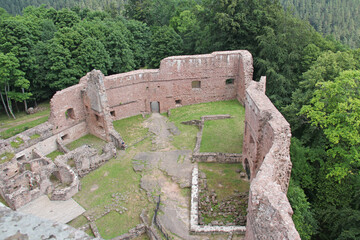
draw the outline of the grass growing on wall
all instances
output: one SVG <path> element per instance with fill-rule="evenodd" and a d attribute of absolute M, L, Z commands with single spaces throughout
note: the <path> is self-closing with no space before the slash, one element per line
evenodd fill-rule
<path fill-rule="evenodd" d="M 56 150 L 47 155 L 47 157 L 53 160 L 54 161 L 56 157 L 60 155 L 64 155 L 64 153 L 58 150 Z"/>
<path fill-rule="evenodd" d="M 228 122 L 229 126 L 228 127 L 224 126 L 223 131 L 219 133 L 214 131 L 217 127 L 216 125 L 212 128 L 206 133 L 209 137 L 205 136 L 207 142 L 212 136 L 227 135 L 230 131 L 231 135 L 220 140 L 226 144 L 230 141 L 235 143 L 231 147 L 227 148 L 222 152 L 241 152 L 242 146 L 242 137 L 244 129 L 244 125 L 245 111 L 243 106 L 236 100 L 230 100 L 228 101 L 224 101 L 196 104 L 173 109 L 171 111 L 170 121 L 174 122 L 181 132 L 180 136 L 174 136 L 174 140 L 173 142 L 174 146 L 180 149 L 187 149 L 194 150 L 198 128 L 195 126 L 184 125 L 180 122 L 192 120 L 200 120 L 201 116 L 208 115 L 229 114 L 234 117 Z M 206 148 L 212 149 L 215 144 L 210 142 L 209 143 L 205 142 L 204 144 L 209 146 Z M 215 152 L 213 149 L 207 152 Z M 225 147 L 220 146 L 220 150 Z M 223 120 L 214 120 L 213 122 Z"/>
<path fill-rule="evenodd" d="M 6 152 L 0 155 L 0 164 L 10 161 L 15 155 L 14 153 L 10 152 Z"/>

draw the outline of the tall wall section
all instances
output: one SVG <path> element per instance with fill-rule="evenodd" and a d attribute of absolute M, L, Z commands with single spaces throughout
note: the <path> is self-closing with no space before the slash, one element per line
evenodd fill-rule
<path fill-rule="evenodd" d="M 234 99 L 238 98 L 240 102 L 244 102 L 245 90 L 246 82 L 250 82 L 252 78 L 252 55 L 247 51 L 230 51 L 228 52 L 215 52 L 211 54 L 201 55 L 183 56 L 169 57 L 162 60 L 160 65 L 160 69 L 152 70 L 139 70 L 105 77 L 105 85 L 109 103 L 113 119 L 119 119 L 138 114 L 142 112 L 151 112 L 150 102 L 158 102 L 160 106 L 160 112 L 165 112 L 170 109 L 180 105 L 186 105 L 205 102 Z"/>
<path fill-rule="evenodd" d="M 291 168 L 291 164 L 289 151 L 291 134 L 290 126 L 285 119 L 266 96 L 265 93 L 266 77 L 263 77 L 260 82 L 251 82 L 246 90 L 245 117 L 245 128 L 243 148 L 243 165 L 250 171 L 251 181 L 249 196 L 247 221 L 246 232 L 246 239 L 300 239 L 291 217 L 293 213 L 292 209 L 286 195 L 290 178 Z"/>

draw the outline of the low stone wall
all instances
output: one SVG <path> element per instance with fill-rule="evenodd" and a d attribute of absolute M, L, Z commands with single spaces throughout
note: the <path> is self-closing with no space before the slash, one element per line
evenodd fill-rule
<path fill-rule="evenodd" d="M 194 153 L 192 157 L 194 162 L 198 162 L 225 163 L 241 163 L 242 161 L 242 154 L 228 153 Z"/>
<path fill-rule="evenodd" d="M 197 166 L 195 166 L 192 173 L 192 178 L 191 199 L 190 222 L 190 231 L 193 233 L 205 233 L 203 234 L 210 233 L 243 233 L 247 230 L 245 226 L 213 226 L 199 225 L 199 188 L 198 179 L 199 175 Z"/>
<path fill-rule="evenodd" d="M 192 120 L 184 122 L 182 122 L 182 124 L 189 125 L 194 125 L 199 127 L 199 131 L 197 134 L 196 142 L 194 150 L 193 157 L 192 155 L 193 162 L 202 162 L 223 163 L 238 163 L 242 162 L 242 154 L 230 153 L 211 152 L 207 152 L 201 153 L 200 150 L 201 143 L 202 139 L 202 135 L 205 121 L 212 120 L 226 119 L 231 118 L 231 116 L 227 114 L 225 115 L 209 115 L 203 116 L 202 115 L 201 120 Z"/>
<path fill-rule="evenodd" d="M 66 173 L 70 175 L 70 178 L 67 182 L 63 181 L 61 182 L 69 184 L 68 186 L 58 189 L 54 189 L 51 194 L 50 200 L 55 201 L 62 201 L 70 199 L 73 196 L 79 191 L 80 183 L 80 181 L 78 177 L 75 173 L 69 166 L 65 165 L 64 165 L 60 167 L 58 167 L 63 169 Z M 61 169 L 59 170 L 60 174 L 62 173 Z"/>
<path fill-rule="evenodd" d="M 130 240 L 140 236 L 146 233 L 146 228 L 145 224 L 139 224 L 134 228 L 130 229 L 129 232 L 117 237 L 110 239 L 113 240 Z"/>
<path fill-rule="evenodd" d="M 61 155 L 56 158 L 54 162 L 60 164 L 64 165 L 68 165 L 69 161 L 73 161 L 74 166 L 72 166 L 77 175 L 81 177 L 96 169 L 105 163 L 116 155 L 116 149 L 114 143 L 111 142 L 106 144 L 103 148 L 103 152 L 100 156 L 96 149 L 92 148 L 88 145 L 84 145 L 71 151 L 64 155 Z"/>
<path fill-rule="evenodd" d="M 56 150 L 58 150 L 58 145 L 55 141 L 60 137 L 64 145 L 69 143 L 87 134 L 88 133 L 85 122 L 81 122 L 76 125 L 69 128 L 57 134 L 53 134 L 49 137 L 38 142 L 31 146 L 29 146 L 21 151 L 16 153 L 15 158 L 20 162 L 21 162 L 32 159 L 33 150 L 35 149 L 44 155 L 46 155 Z"/>

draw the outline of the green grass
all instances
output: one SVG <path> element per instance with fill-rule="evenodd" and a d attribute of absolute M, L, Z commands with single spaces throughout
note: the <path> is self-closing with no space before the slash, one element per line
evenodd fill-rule
<path fill-rule="evenodd" d="M 0 133 L 0 137 L 4 139 L 6 139 L 16 135 L 28 129 L 32 128 L 45 122 L 48 120 L 49 116 L 45 116 L 35 120 L 24 123 L 11 127 Z"/>
<path fill-rule="evenodd" d="M 88 224 L 88 220 L 84 217 L 86 216 L 81 215 L 80 216 L 67 223 L 68 224 L 74 227 L 75 228 L 79 228 L 86 224 L 87 222 Z"/>
<path fill-rule="evenodd" d="M 96 136 L 89 134 L 86 135 L 72 142 L 65 146 L 70 150 L 73 150 L 84 145 L 89 145 L 93 148 L 97 149 L 99 154 L 103 153 L 102 152 L 102 149 L 106 142 L 101 139 L 96 137 Z"/>
<path fill-rule="evenodd" d="M 137 115 L 135 116 L 115 121 L 113 123 L 115 129 L 121 136 L 126 144 L 129 146 L 135 143 L 147 135 L 148 131 L 148 129 L 143 127 L 142 123 L 144 120 L 141 115 Z"/>
<path fill-rule="evenodd" d="M 19 148 L 21 145 L 22 144 L 24 143 L 24 140 L 19 137 L 18 136 L 15 140 L 10 143 L 13 148 Z"/>
<path fill-rule="evenodd" d="M 225 101 L 204 103 L 191 105 L 173 109 L 171 111 L 171 115 L 169 118 L 170 121 L 174 122 L 181 132 L 180 136 L 174 136 L 173 145 L 179 149 L 186 149 L 193 150 L 195 146 L 196 140 L 196 135 L 199 129 L 195 126 L 184 125 L 180 123 L 184 121 L 195 120 L 200 120 L 201 116 L 208 115 L 229 114 L 239 121 L 243 118 L 244 114 L 244 109 L 242 105 L 236 100 L 228 100 L 230 101 Z M 233 129 L 230 130 L 233 131 Z"/>
<path fill-rule="evenodd" d="M 36 139 L 40 137 L 40 135 L 38 134 L 34 134 L 30 136 L 30 139 Z"/>
<path fill-rule="evenodd" d="M 1 123 L 0 128 L 5 129 L 4 131 L 0 132 L 0 137 L 6 139 L 24 131 L 28 129 L 36 126 L 42 123 L 47 121 L 50 114 L 50 106 L 49 102 L 45 102 L 47 103 L 42 103 L 38 106 L 41 110 L 38 112 L 34 114 L 29 115 L 25 113 L 25 111 L 17 113 L 15 113 L 16 119 L 10 118 L 9 119 L 5 113 L 4 113 L 0 115 L 0 121 Z"/>
<path fill-rule="evenodd" d="M 205 173 L 206 175 L 208 188 L 214 190 L 218 197 L 218 202 L 226 198 L 235 193 L 235 189 L 241 192 L 247 192 L 249 189 L 249 182 L 245 181 L 240 178 L 240 174 L 236 173 L 237 168 L 243 171 L 242 164 L 233 164 L 211 163 L 198 163 L 199 170 Z"/>
<path fill-rule="evenodd" d="M 0 202 L 6 206 L 8 206 L 8 205 L 1 195 L 0 196 Z"/>
<path fill-rule="evenodd" d="M 106 206 L 112 204 L 112 194 L 117 193 L 125 193 L 129 200 L 126 202 L 122 201 L 118 202 L 121 206 L 125 207 L 129 210 L 122 214 L 112 211 L 105 216 L 98 219 L 96 223 L 101 235 L 105 239 L 110 239 L 125 233 L 140 223 L 139 215 L 143 209 L 148 209 L 150 213 L 154 208 L 154 204 L 148 202 L 147 198 L 144 192 L 139 190 L 141 175 L 134 172 L 132 168 L 132 160 L 137 153 L 143 151 L 150 151 L 151 147 L 151 142 L 149 138 L 136 145 L 136 148 L 130 148 L 125 151 L 118 152 L 117 157 L 112 159 L 104 165 L 85 176 L 81 180 L 82 190 L 76 194 L 73 198 L 93 216 L 100 216 L 104 211 Z M 141 116 L 132 117 L 114 122 L 115 127 L 120 133 L 124 139 L 129 144 L 133 143 L 144 136 L 148 131 L 142 127 L 143 120 Z M 80 217 L 68 223 L 74 227 L 78 227 L 84 225 L 86 221 L 85 217 Z M 88 144 L 85 140 L 90 136 L 86 136 L 81 140 L 76 141 Z M 79 145 L 79 143 L 70 143 L 74 145 Z"/>
<path fill-rule="evenodd" d="M 10 152 L 6 152 L 0 155 L 0 164 L 10 161 L 15 155 L 15 154 Z"/>
<path fill-rule="evenodd" d="M 64 153 L 58 150 L 56 150 L 47 155 L 47 157 L 53 160 L 55 160 L 56 157 L 60 155 L 64 155 Z"/>
<path fill-rule="evenodd" d="M 38 106 L 41 110 L 36 113 L 30 115 L 28 114 L 24 111 L 18 113 L 14 113 L 16 118 L 17 119 L 9 118 L 8 118 L 4 111 L 1 115 L 0 113 L 0 121 L 2 124 L 1 128 L 2 127 L 7 127 L 12 126 L 17 123 L 27 120 L 47 115 L 47 117 L 50 113 L 50 104 L 49 102 L 45 102 L 38 105 Z"/>
<path fill-rule="evenodd" d="M 241 192 L 249 192 L 249 182 L 242 180 L 236 170 L 240 169 L 243 171 L 241 164 L 232 164 L 210 163 L 199 163 L 199 170 L 206 174 L 207 186 L 208 191 L 214 190 L 217 196 L 217 204 L 210 203 L 214 213 L 219 213 L 220 209 L 219 210 L 220 205 L 226 201 L 231 197 L 233 197 L 236 191 Z M 212 221 L 216 220 L 224 223 L 229 222 L 234 222 L 237 216 L 232 214 L 227 216 L 219 215 L 215 216 L 204 214 L 204 223 L 208 224 Z M 246 214 L 247 204 L 247 199 L 241 203 L 238 210 L 244 215 Z M 204 197 L 201 194 L 200 195 L 200 199 Z"/>
<path fill-rule="evenodd" d="M 200 152 L 213 152 L 236 153 L 242 153 L 243 138 L 244 130 L 244 121 L 245 113 L 241 116 L 235 116 L 234 118 L 217 120 L 205 121 L 200 149 Z M 240 110 L 243 110 L 241 106 Z"/>

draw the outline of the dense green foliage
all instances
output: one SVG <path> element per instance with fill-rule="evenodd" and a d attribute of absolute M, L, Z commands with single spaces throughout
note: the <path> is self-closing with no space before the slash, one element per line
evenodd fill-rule
<path fill-rule="evenodd" d="M 35 6 L 37 7 L 43 4 L 47 7 L 52 7 L 58 10 L 65 8 L 77 8 L 75 7 L 84 8 L 88 8 L 94 10 L 105 10 L 109 12 L 114 12 L 118 13 L 122 11 L 124 7 L 124 0 L 104 0 L 100 1 L 96 0 L 0 0 L 0 7 L 4 8 L 8 12 L 14 15 L 22 14 L 23 9 L 29 6 Z"/>
<path fill-rule="evenodd" d="M 360 49 L 354 50 L 330 38 L 324 38 L 310 24 L 283 10 L 278 0 L 141 0 L 129 0 L 121 12 L 113 8 L 103 11 L 95 11 L 84 8 L 61 9 L 29 7 L 23 10 L 23 15 L 14 17 L 0 9 L 0 91 L 2 98 L 2 109 L 10 110 L 12 105 L 25 100 L 32 102 L 50 98 L 54 92 L 77 83 L 79 78 L 95 67 L 107 75 L 144 67 L 158 67 L 162 58 L 172 55 L 208 53 L 213 51 L 247 49 L 254 55 L 254 79 L 267 75 L 267 94 L 291 125 L 293 137 L 291 148 L 291 156 L 293 164 L 292 175 L 288 196 L 294 210 L 294 222 L 303 239 L 360 239 L 359 225 L 360 169 L 359 150 L 360 117 L 359 113 Z M 345 22 L 357 21 L 356 10 L 349 11 L 340 7 L 341 0 L 332 5 L 344 12 L 333 18 L 343 18 Z M 313 8 L 319 8 L 334 1 L 319 1 Z M 349 44 L 357 41 L 350 37 L 346 37 Z M 350 28 L 342 27 L 344 34 Z M 330 19 L 319 18 L 321 23 Z M 113 1 L 100 1 L 107 5 Z M 194 144 L 192 140 L 185 144 Z"/>
<path fill-rule="evenodd" d="M 297 16 L 305 20 L 308 20 L 313 27 L 319 32 L 325 35 L 332 35 L 337 40 L 352 47 L 360 47 L 360 31 L 359 27 L 360 21 L 360 4 L 358 0 L 280 0 L 285 9 L 292 12 Z"/>

